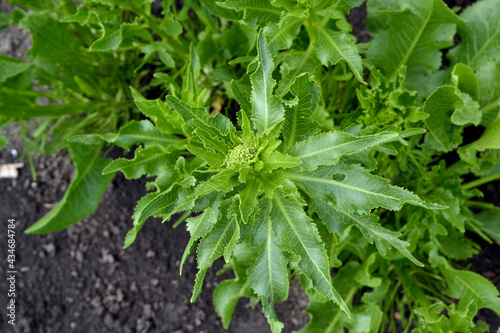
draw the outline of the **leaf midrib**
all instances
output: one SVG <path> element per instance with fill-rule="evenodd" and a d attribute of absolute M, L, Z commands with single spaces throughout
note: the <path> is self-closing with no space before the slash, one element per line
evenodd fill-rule
<path fill-rule="evenodd" d="M 402 200 L 398 198 L 391 196 L 386 195 L 378 192 L 373 192 L 357 187 L 356 187 L 340 182 L 323 178 L 318 178 L 301 175 L 294 173 L 289 173 L 288 175 L 291 179 L 316 182 L 319 183 L 325 183 L 334 185 L 365 193 L 376 196 L 380 196 L 386 198 L 395 200 L 402 203 Z M 408 200 L 409 203 L 413 201 Z"/>
<path fill-rule="evenodd" d="M 325 276 L 322 271 L 316 263 L 316 262 L 307 248 L 301 238 L 300 235 L 294 225 L 293 222 L 287 212 L 277 193 L 275 193 L 274 196 L 275 199 L 286 220 L 294 232 L 301 244 L 303 249 L 305 250 L 308 256 L 313 264 L 316 268 L 322 278 L 327 284 L 331 284 L 331 281 L 328 281 L 328 280 Z M 333 293 L 330 289 L 330 295 L 324 295 L 326 296 L 333 300 L 334 298 Z"/>
<path fill-rule="evenodd" d="M 413 51 L 420 39 L 432 16 L 433 11 L 434 9 L 434 5 L 433 5 L 423 23 L 417 34 L 410 45 L 410 46 L 407 50 L 405 56 L 400 60 L 398 64 L 390 75 L 388 80 L 391 80 L 398 72 L 402 65 L 406 64 Z"/>

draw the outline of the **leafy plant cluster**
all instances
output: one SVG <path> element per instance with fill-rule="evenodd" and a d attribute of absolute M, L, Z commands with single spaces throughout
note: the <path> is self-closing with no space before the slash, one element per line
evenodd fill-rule
<path fill-rule="evenodd" d="M 449 8 L 442 0 L 402 1 L 367 0 L 367 25 L 373 37 L 369 43 L 357 43 L 345 14 L 364 1 L 246 0 L 163 2 L 152 16 L 152 0 L 84 0 L 76 6 L 71 2 L 10 0 L 31 10 L 17 10 L 1 16 L 3 27 L 13 24 L 30 30 L 33 40 L 27 62 L 4 56 L 0 58 L 0 115 L 5 123 L 18 121 L 28 150 L 38 153 L 69 149 L 75 165 L 75 176 L 60 203 L 26 231 L 33 234 L 60 230 L 94 212 L 107 185 L 119 171 L 129 179 L 150 176 L 149 193 L 138 202 L 124 247 L 130 246 L 150 216 L 168 221 L 177 216 L 174 226 L 184 223 L 191 236 L 181 261 L 180 271 L 191 254 L 197 257 L 198 269 L 192 301 L 200 294 L 206 273 L 220 256 L 235 276 L 220 283 L 214 293 L 214 305 L 226 329 L 239 298 L 250 297 L 259 300 L 272 331 L 280 333 L 284 326 L 274 311 L 275 303 L 286 301 L 291 280 L 298 280 L 309 297 L 309 323 L 299 332 L 338 332 L 347 326 L 351 332 L 397 331 L 393 313 L 398 312 L 406 332 L 487 332 L 487 324 L 473 320 L 479 308 L 488 308 L 500 315 L 499 291 L 486 279 L 460 265 L 479 252 L 479 245 L 467 237 L 473 232 L 486 241 L 500 243 L 500 209 L 482 200 L 478 186 L 500 178 L 500 23 L 500 1 L 481 0 L 457 14 L 460 8 Z M 133 158 L 106 159 L 105 146 L 133 150 Z"/>

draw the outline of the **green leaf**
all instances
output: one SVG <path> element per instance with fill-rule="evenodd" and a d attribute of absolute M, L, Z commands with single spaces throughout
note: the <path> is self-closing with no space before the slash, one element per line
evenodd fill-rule
<path fill-rule="evenodd" d="M 118 133 L 100 134 L 86 134 L 73 136 L 68 140 L 71 142 L 78 142 L 88 144 L 97 144 L 103 142 L 113 143 L 127 150 L 135 145 L 144 144 L 148 146 L 156 144 L 160 144 L 164 147 L 181 143 L 183 140 L 175 136 L 166 134 L 156 129 L 156 128 L 152 123 L 147 120 L 137 121 L 133 120 L 121 128 Z"/>
<path fill-rule="evenodd" d="M 185 263 L 193 251 L 198 240 L 206 235 L 212 228 L 216 222 L 217 218 L 215 213 L 212 208 L 208 208 L 201 214 L 195 217 L 188 218 L 186 221 L 187 230 L 190 234 L 190 238 L 183 255 L 181 260 L 180 267 L 180 275 L 182 275 L 182 269 Z"/>
<path fill-rule="evenodd" d="M 251 24 L 256 24 L 260 26 L 264 26 L 270 22 L 275 22 L 279 21 L 281 14 L 281 10 L 271 5 L 268 0 L 227 0 L 223 2 L 216 2 L 220 6 L 237 11 L 244 11 L 244 16 L 243 20 Z"/>
<path fill-rule="evenodd" d="M 317 40 L 315 49 L 319 59 L 324 66 L 336 65 L 341 60 L 345 61 L 351 69 L 356 77 L 360 82 L 365 83 L 363 79 L 363 69 L 361 63 L 361 58 L 358 53 L 356 45 L 351 37 L 342 32 L 334 31 L 324 27 L 319 24 L 316 26 Z"/>
<path fill-rule="evenodd" d="M 114 173 L 120 171 L 124 174 L 127 179 L 135 179 L 140 177 L 145 174 L 152 176 L 157 175 L 168 165 L 175 161 L 175 155 L 169 150 L 157 145 L 144 148 L 139 147 L 135 152 L 135 157 L 131 159 L 120 158 L 113 161 L 103 169 L 103 174 Z"/>
<path fill-rule="evenodd" d="M 297 35 L 301 26 L 306 18 L 307 11 L 304 9 L 297 9 L 290 12 L 284 12 L 279 23 L 266 26 L 263 31 L 267 41 L 268 48 L 271 54 L 275 55 L 279 50 L 288 49 L 291 47 L 293 40 Z"/>
<path fill-rule="evenodd" d="M 198 248 L 198 265 L 199 271 L 197 274 L 191 302 L 195 301 L 201 290 L 202 285 L 206 272 L 216 259 L 228 252 L 232 252 L 235 246 L 234 237 L 235 235 L 239 235 L 239 227 L 235 216 L 228 217 L 223 214 L 216 223 L 211 231 L 202 239 Z"/>
<path fill-rule="evenodd" d="M 310 196 L 321 200 L 332 201 L 338 209 L 348 213 L 369 214 L 373 208 L 382 207 L 391 210 L 399 210 L 404 203 L 420 206 L 431 209 L 444 208 L 443 206 L 427 203 L 423 201 L 416 195 L 402 188 L 390 185 L 389 180 L 369 174 L 365 169 L 358 165 L 338 165 L 336 166 L 325 166 L 318 168 L 315 172 L 292 173 L 287 174 L 291 180 L 305 187 Z"/>
<path fill-rule="evenodd" d="M 441 65 L 441 49 L 452 46 L 454 42 L 453 38 L 456 30 L 456 24 L 463 23 L 449 8 L 442 0 L 424 0 L 417 2 L 410 0 L 397 1 L 371 0 L 368 4 L 368 26 L 372 32 L 373 38 L 367 54 L 368 58 L 377 68 L 381 68 L 384 74 L 389 78 L 395 77 L 401 67 L 406 65 L 410 68 L 424 67 L 431 72 L 437 71 Z"/>
<path fill-rule="evenodd" d="M 271 214 L 272 206 L 271 200 L 263 200 L 262 204 L 260 208 L 260 213 L 256 219 L 250 238 L 252 244 L 258 251 L 258 256 L 255 262 L 249 269 L 248 274 L 250 285 L 255 292 L 259 297 L 265 307 L 268 306 L 273 307 L 275 302 L 281 302 L 286 300 L 288 296 L 289 278 L 288 267 L 288 260 L 280 247 L 280 243 L 276 235 L 275 230 L 274 221 Z"/>
<path fill-rule="evenodd" d="M 121 23 L 118 27 L 114 25 L 103 24 L 101 23 L 102 36 L 89 46 L 89 50 L 93 51 L 106 52 L 111 52 L 128 50 L 137 46 L 133 43 L 138 31 L 139 31 L 137 23 Z"/>
<path fill-rule="evenodd" d="M 180 129 L 183 122 L 179 114 L 171 111 L 167 108 L 166 104 L 159 99 L 153 100 L 149 100 L 143 97 L 138 91 L 131 87 L 130 87 L 134 101 L 137 107 L 143 114 L 151 119 L 155 124 L 158 130 L 168 134 L 178 133 L 179 134 L 184 134 Z"/>
<path fill-rule="evenodd" d="M 320 64 L 316 56 L 313 56 L 314 48 L 310 46 L 306 51 L 289 50 L 280 54 L 283 58 L 280 70 L 282 77 L 278 84 L 276 91 L 276 96 L 282 97 L 290 91 L 291 86 L 295 81 L 297 77 L 304 73 L 312 74 L 313 72 Z"/>
<path fill-rule="evenodd" d="M 231 9 L 225 8 L 219 5 L 217 0 L 201 0 L 201 1 L 206 8 L 213 14 L 218 17 L 234 21 L 237 21 L 243 18 L 243 13 L 241 13 Z"/>
<path fill-rule="evenodd" d="M 476 3 L 468 7 L 462 12 L 460 16 L 466 24 L 458 26 L 458 33 L 462 42 L 449 52 L 452 63 L 462 62 L 477 70 L 483 65 L 491 61 L 494 62 L 500 60 L 500 25 L 498 18 L 500 15 L 500 9 L 496 0 L 485 0 Z"/>
<path fill-rule="evenodd" d="M 249 77 L 252 84 L 252 90 L 251 99 L 253 107 L 251 116 L 254 123 L 254 127 L 258 135 L 271 129 L 283 118 L 284 112 L 283 106 L 279 98 L 273 95 L 273 89 L 277 82 L 272 78 L 273 64 L 271 56 L 267 49 L 264 36 L 260 33 L 258 37 L 257 49 L 258 53 L 257 62 L 257 68 L 254 73 Z"/>
<path fill-rule="evenodd" d="M 231 190 L 235 186 L 239 184 L 237 173 L 232 169 L 227 169 L 216 174 L 206 181 L 200 184 L 195 191 L 194 196 L 200 196 L 208 194 L 215 191 L 220 191 L 227 192 Z"/>
<path fill-rule="evenodd" d="M 475 217 L 484 223 L 479 228 L 486 233 L 490 237 L 500 246 L 500 212 L 496 211 L 484 211 Z"/>
<path fill-rule="evenodd" d="M 452 78 L 453 85 L 455 85 L 461 91 L 468 94 L 475 99 L 478 97 L 478 80 L 472 68 L 462 63 L 459 63 L 454 66 L 451 74 Z"/>
<path fill-rule="evenodd" d="M 46 12 L 31 12 L 23 17 L 19 25 L 29 29 L 33 38 L 33 46 L 29 53 L 30 57 L 34 60 L 37 65 L 45 70 L 54 76 L 59 70 L 61 65 L 68 60 L 82 57 L 84 55 L 79 50 L 77 38 L 69 33 L 69 24 L 57 22 Z"/>
<path fill-rule="evenodd" d="M 75 174 L 63 197 L 56 206 L 43 217 L 28 228 L 25 233 L 45 233 L 63 229 L 75 223 L 93 213 L 97 208 L 100 199 L 110 181 L 114 178 L 114 172 L 103 176 L 102 171 L 104 167 L 109 161 L 99 157 L 101 147 L 97 147 L 92 148 L 86 145 L 78 143 L 68 143 L 69 147 L 75 167 Z"/>
<path fill-rule="evenodd" d="M 27 63 L 14 58 L 8 57 L 4 55 L 0 54 L 0 82 L 2 82 L 9 78 L 17 75 L 24 72 L 33 67 L 33 64 Z"/>
<path fill-rule="evenodd" d="M 365 149 L 378 145 L 396 137 L 399 134 L 389 132 L 372 135 L 362 136 L 356 137 L 343 132 L 327 132 L 312 137 L 307 140 L 299 142 L 290 149 L 289 154 L 300 159 L 303 163 L 298 167 L 302 170 L 307 171 L 315 170 L 321 165 L 332 165 L 337 164 L 341 156 L 351 154 L 357 153 Z"/>
<path fill-rule="evenodd" d="M 442 272 L 448 283 L 448 295 L 453 298 L 460 299 L 460 304 L 468 304 L 473 301 L 479 309 L 484 308 L 488 308 L 494 311 L 498 315 L 500 316 L 500 299 L 498 289 L 488 280 L 479 274 L 469 271 L 461 270 L 457 270 L 449 268 L 442 268 Z"/>
<path fill-rule="evenodd" d="M 388 250 L 392 247 L 398 251 L 415 264 L 422 267 L 424 265 L 414 257 L 408 250 L 409 243 L 400 239 L 401 233 L 389 230 L 383 227 L 378 223 L 379 217 L 376 215 L 361 215 L 354 213 L 347 213 L 335 208 L 334 203 L 323 200 L 319 200 L 314 197 L 312 199 L 312 209 L 317 212 L 319 216 L 327 226 L 331 233 L 337 233 L 340 237 L 348 226 L 353 225 L 360 230 L 371 245 L 375 242 L 377 249 L 383 256 L 387 255 Z"/>
<path fill-rule="evenodd" d="M 305 213 L 302 206 L 296 201 L 291 199 L 282 197 L 277 191 L 274 196 L 273 205 L 271 216 L 276 234 L 280 235 L 280 246 L 285 250 L 300 256 L 299 267 L 302 274 L 312 281 L 314 287 L 322 294 L 339 305 L 341 309 L 349 315 L 349 309 L 333 286 L 330 273 L 328 257 L 320 238 L 318 231 L 310 218 Z"/>
<path fill-rule="evenodd" d="M 167 96 L 166 99 L 182 117 L 187 123 L 191 125 L 195 124 L 195 127 L 203 127 L 203 129 L 208 130 L 213 129 L 217 131 L 219 136 L 223 137 L 228 135 L 230 126 L 232 126 L 229 120 L 225 117 L 218 113 L 213 117 L 210 116 L 206 108 L 202 107 L 195 107 L 188 104 L 180 100 L 173 96 Z"/>
<path fill-rule="evenodd" d="M 464 108 L 464 101 L 453 86 L 442 86 L 431 94 L 424 104 L 423 111 L 430 115 L 425 121 L 429 130 L 426 140 L 433 148 L 439 151 L 447 152 L 457 147 L 462 141 L 461 132 L 460 128 L 451 122 L 451 117 L 454 111 Z"/>
<path fill-rule="evenodd" d="M 8 144 L 8 140 L 7 137 L 6 137 L 2 135 L 0 135 L 0 150 Z"/>
<path fill-rule="evenodd" d="M 298 99 L 298 102 L 294 105 L 285 109 L 285 118 L 282 129 L 282 133 L 284 142 L 283 152 L 287 152 L 295 143 L 306 139 L 312 135 L 316 134 L 319 130 L 318 126 L 314 120 L 312 120 L 312 116 L 317 106 L 319 99 L 319 88 L 316 82 L 307 75 L 298 76 L 290 88 L 291 93 Z"/>

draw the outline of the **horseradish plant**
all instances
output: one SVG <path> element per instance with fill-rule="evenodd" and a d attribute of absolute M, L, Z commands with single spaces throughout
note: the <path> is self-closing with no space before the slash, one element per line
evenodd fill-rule
<path fill-rule="evenodd" d="M 397 331 L 394 313 L 399 313 L 405 331 L 426 332 L 487 332 L 487 324 L 473 321 L 478 309 L 488 308 L 500 315 L 499 291 L 487 280 L 457 264 L 477 254 L 480 247 L 464 234 L 475 233 L 488 242 L 500 243 L 500 208 L 474 199 L 482 194 L 476 187 L 499 178 L 500 24 L 500 1 L 480 1 L 458 15 L 440 0 L 406 1 L 367 1 L 367 26 L 373 34 L 369 44 L 356 44 L 345 14 L 363 1 L 240 0 L 185 2 L 181 9 L 164 0 L 160 16 L 151 15 L 151 1 L 88 0 L 76 9 L 68 2 L 65 14 L 52 18 L 51 27 L 63 37 L 87 36 L 77 52 L 89 52 L 98 62 L 132 61 L 137 68 L 124 72 L 131 76 L 147 64 L 154 68 L 154 81 L 122 81 L 114 71 L 115 86 L 101 86 L 117 92 L 100 93 L 100 88 L 82 81 L 58 79 L 71 62 L 71 56 L 47 57 L 48 51 L 35 41 L 32 53 L 36 65 L 0 58 L 13 66 L 0 67 L 2 84 L 24 83 L 12 86 L 18 96 L 29 96 L 24 114 L 16 116 L 11 102 L 0 114 L 20 120 L 37 116 L 56 116 L 75 103 L 104 102 L 105 109 L 85 110 L 77 103 L 77 110 L 87 117 L 50 118 L 41 128 L 82 125 L 59 138 L 61 145 L 70 149 L 76 169 L 74 178 L 60 204 L 27 230 L 33 233 L 61 230 L 92 212 L 107 184 L 118 171 L 128 178 L 157 177 L 147 185 L 150 192 L 138 202 L 133 217 L 133 226 L 125 238 L 125 247 L 131 246 L 149 217 L 159 217 L 165 222 L 176 216 L 176 226 L 184 222 L 191 236 L 181 261 L 180 274 L 189 256 L 196 255 L 198 266 L 192 301 L 200 294 L 206 272 L 221 256 L 235 276 L 219 284 L 214 293 L 214 305 L 226 329 L 239 298 L 250 297 L 259 300 L 273 333 L 284 328 L 273 306 L 287 300 L 290 282 L 298 279 L 309 297 L 310 321 L 300 332 L 340 332 L 346 327 L 353 332 Z M 38 92 L 28 92 L 35 71 L 56 93 L 48 107 L 37 105 Z M 100 154 L 104 144 L 129 150 L 136 146 L 133 159 L 119 158 L 111 162 Z M 114 114 L 110 97 L 125 104 L 131 98 L 143 117 L 131 110 Z M 88 118 L 107 119 L 110 111 L 117 120 L 112 126 L 95 128 L 84 121 Z M 29 28 L 36 13 L 16 14 L 11 17 Z M 449 65 L 442 66 L 442 49 L 452 47 L 456 33 L 462 41 L 448 52 Z M 480 136 L 475 142 L 463 134 L 475 126 Z M 145 98 L 160 86 L 159 98 Z"/>

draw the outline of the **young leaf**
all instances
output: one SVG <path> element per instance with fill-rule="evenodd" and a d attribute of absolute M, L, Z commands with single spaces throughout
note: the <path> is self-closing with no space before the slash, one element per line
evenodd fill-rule
<path fill-rule="evenodd" d="M 430 139 L 429 144 L 434 148 L 440 151 L 447 152 L 457 147 L 462 142 L 461 129 L 457 126 L 451 123 L 451 116 L 453 111 L 462 109 L 464 106 L 464 102 L 460 95 L 458 95 L 455 87 L 451 86 L 442 86 L 432 93 L 426 101 L 423 110 L 430 115 L 425 121 L 429 129 L 428 140 Z"/>
<path fill-rule="evenodd" d="M 104 167 L 109 161 L 99 157 L 101 146 L 92 148 L 86 145 L 79 143 L 68 143 L 75 166 L 75 173 L 71 182 L 63 197 L 56 206 L 43 217 L 28 228 L 25 233 L 45 233 L 63 229 L 75 223 L 94 212 L 97 208 L 100 199 L 110 181 L 114 178 L 115 173 L 110 173 L 102 177 L 102 171 Z"/>
<path fill-rule="evenodd" d="M 267 41 L 268 48 L 271 54 L 274 55 L 280 50 L 287 49 L 291 47 L 293 40 L 297 35 L 301 26 L 306 18 L 305 16 L 307 12 L 303 9 L 297 9 L 294 11 L 284 13 L 279 23 L 266 26 L 263 31 Z"/>
<path fill-rule="evenodd" d="M 312 117 L 319 100 L 319 88 L 316 82 L 307 75 L 301 75 L 295 79 L 294 83 L 290 86 L 290 91 L 299 101 L 294 105 L 285 109 L 285 120 L 283 124 L 282 131 L 284 142 L 283 152 L 287 152 L 295 143 L 308 138 L 308 137 L 317 133 L 319 129 Z"/>
<path fill-rule="evenodd" d="M 284 111 L 283 106 L 279 98 L 273 95 L 273 89 L 276 84 L 275 80 L 272 78 L 273 62 L 266 45 L 265 38 L 261 32 L 258 37 L 257 46 L 258 55 L 257 60 L 257 68 L 254 73 L 249 77 L 252 84 L 252 90 L 251 99 L 253 107 L 252 112 L 252 119 L 258 135 L 273 128 L 283 117 Z"/>

